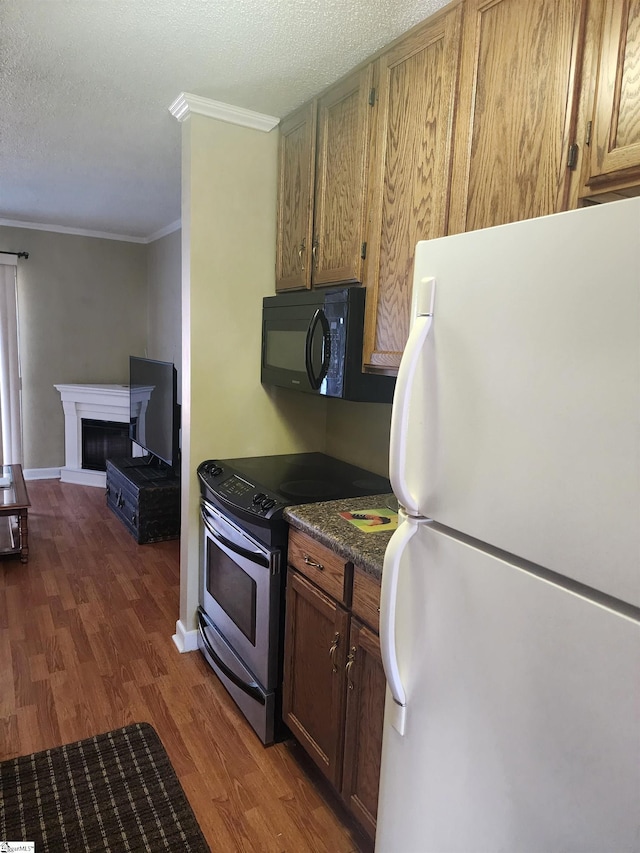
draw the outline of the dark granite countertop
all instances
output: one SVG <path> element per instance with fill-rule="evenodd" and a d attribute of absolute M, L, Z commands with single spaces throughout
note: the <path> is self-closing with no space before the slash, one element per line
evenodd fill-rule
<path fill-rule="evenodd" d="M 397 502 L 393 494 L 378 495 L 291 506 L 284 510 L 284 518 L 294 527 L 316 539 L 346 559 L 358 565 L 377 578 L 381 579 L 384 553 L 393 531 L 382 530 L 366 534 L 338 514 L 343 511 L 355 511 L 388 506 L 397 510 Z"/>

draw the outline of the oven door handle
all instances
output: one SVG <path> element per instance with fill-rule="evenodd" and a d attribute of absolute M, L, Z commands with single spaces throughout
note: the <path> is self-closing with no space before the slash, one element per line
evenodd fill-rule
<path fill-rule="evenodd" d="M 258 565 L 268 568 L 270 564 L 268 558 L 261 553 L 244 548 L 235 543 L 220 533 L 212 524 L 204 508 L 201 511 L 201 516 L 206 529 L 209 534 L 219 542 L 234 553 L 245 558 Z"/>
<path fill-rule="evenodd" d="M 209 641 L 205 633 L 206 623 L 202 613 L 198 612 L 198 630 L 203 643 L 207 652 L 211 657 L 222 672 L 230 681 L 253 699 L 263 705 L 266 704 L 265 698 L 262 694 L 256 681 L 248 682 L 243 681 L 220 657 Z"/>

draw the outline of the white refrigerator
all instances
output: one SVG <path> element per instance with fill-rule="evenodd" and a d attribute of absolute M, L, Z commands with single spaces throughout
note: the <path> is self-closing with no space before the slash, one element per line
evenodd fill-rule
<path fill-rule="evenodd" d="M 382 853 L 626 853 L 640 850 L 640 199 L 632 199 L 420 243 L 416 247 L 411 334 L 400 367 L 392 411 L 390 477 L 403 519 L 386 550 L 382 580 L 381 641 L 387 684 L 376 851 Z"/>

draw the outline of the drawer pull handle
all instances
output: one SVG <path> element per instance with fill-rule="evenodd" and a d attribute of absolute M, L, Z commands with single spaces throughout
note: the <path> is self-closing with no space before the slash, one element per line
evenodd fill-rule
<path fill-rule="evenodd" d="M 323 571 L 325 567 L 321 564 L 315 561 L 307 554 L 303 554 L 303 560 L 305 564 L 309 566 L 317 569 Z"/>
<path fill-rule="evenodd" d="M 335 654 L 339 644 L 340 638 L 340 633 L 336 632 L 335 634 L 329 650 L 329 657 L 332 663 L 332 672 L 337 673 L 337 668 L 335 664 Z"/>

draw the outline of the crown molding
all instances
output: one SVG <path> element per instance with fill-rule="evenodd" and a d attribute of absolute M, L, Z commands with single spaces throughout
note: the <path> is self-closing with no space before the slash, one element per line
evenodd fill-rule
<path fill-rule="evenodd" d="M 0 219 L 0 226 L 52 232 L 77 236 L 92 237 L 103 239 L 108 239 L 125 242 L 144 243 L 148 242 L 148 238 L 144 237 L 137 237 L 112 233 L 82 229 L 51 224 L 5 219 Z"/>
<path fill-rule="evenodd" d="M 90 237 L 142 244 L 149 244 L 181 228 L 181 220 L 177 220 L 145 237 L 141 237 L 89 230 L 44 223 L 29 222 L 20 220 L 0 219 L 0 226 L 58 233 L 76 236 Z"/>
<path fill-rule="evenodd" d="M 247 109 L 216 101 L 193 94 L 182 92 L 170 106 L 169 110 L 176 119 L 181 122 L 185 120 L 193 113 L 220 120 L 230 123 L 266 132 L 270 131 L 279 123 L 280 119 L 276 117 L 262 114 Z"/>
<path fill-rule="evenodd" d="M 160 229 L 146 237 L 144 242 L 151 243 L 168 235 L 180 229 L 181 227 L 181 220 L 179 219 L 161 229 Z"/>

